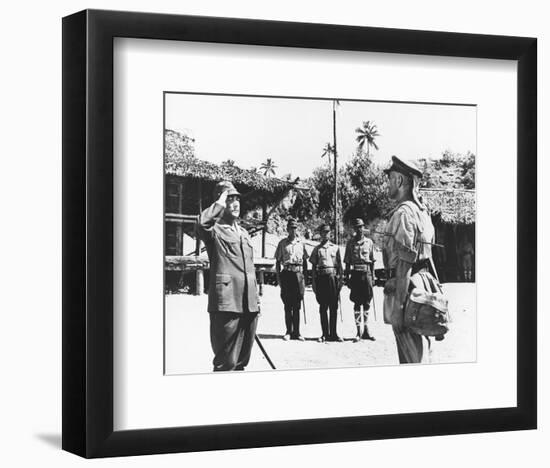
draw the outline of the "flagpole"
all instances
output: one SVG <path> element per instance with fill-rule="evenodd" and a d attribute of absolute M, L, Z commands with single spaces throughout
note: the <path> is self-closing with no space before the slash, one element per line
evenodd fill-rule
<path fill-rule="evenodd" d="M 339 246 L 339 233 L 338 210 L 338 200 L 337 177 L 337 151 L 336 128 L 336 107 L 338 103 L 338 100 L 333 100 L 333 134 L 334 168 L 334 221 L 335 243 Z"/>

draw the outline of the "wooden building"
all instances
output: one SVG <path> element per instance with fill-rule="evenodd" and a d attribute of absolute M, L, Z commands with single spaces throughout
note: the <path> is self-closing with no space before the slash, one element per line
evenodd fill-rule
<path fill-rule="evenodd" d="M 241 195 L 241 226 L 245 227 L 251 236 L 262 236 L 261 249 L 256 254 L 255 263 L 261 280 L 263 270 L 272 268 L 274 261 L 266 258 L 265 240 L 267 221 L 280 202 L 288 196 L 292 190 L 298 189 L 297 182 L 271 177 L 266 177 L 253 170 L 242 169 L 234 165 L 218 165 L 192 157 L 171 157 L 168 153 L 165 160 L 165 285 L 167 292 L 186 292 L 199 294 L 207 288 L 209 264 L 205 249 L 195 234 L 195 224 L 200 212 L 214 202 L 213 193 L 216 184 L 222 180 L 231 180 Z"/>

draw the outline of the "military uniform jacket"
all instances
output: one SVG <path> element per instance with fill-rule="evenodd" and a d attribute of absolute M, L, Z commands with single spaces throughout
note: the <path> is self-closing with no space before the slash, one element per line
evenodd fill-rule
<path fill-rule="evenodd" d="M 399 261 L 403 261 L 412 264 L 431 257 L 431 244 L 434 239 L 434 228 L 429 213 L 425 210 L 420 209 L 413 201 L 406 201 L 398 205 L 390 214 L 390 218 L 385 229 L 383 253 L 384 266 L 387 270 L 396 268 Z M 392 316 L 396 299 L 394 292 L 385 291 L 384 300 L 384 323 L 392 324 Z"/>
<path fill-rule="evenodd" d="M 243 228 L 221 224 L 216 221 L 224 211 L 224 206 L 215 203 L 202 212 L 196 227 L 198 236 L 205 243 L 210 263 L 210 276 L 208 296 L 208 312 L 259 312 L 259 307 L 255 270 L 253 259 L 253 248 L 248 233 Z"/>
<path fill-rule="evenodd" d="M 392 269 L 396 267 L 399 260 L 401 260 L 411 264 L 431 257 L 431 245 L 434 239 L 434 228 L 429 214 L 426 210 L 422 210 L 412 201 L 406 201 L 399 204 L 392 212 L 385 229 L 383 255 L 385 269 Z"/>
<path fill-rule="evenodd" d="M 366 264 L 372 264 L 374 261 L 374 257 L 373 240 L 363 236 L 361 240 L 351 239 L 346 246 L 346 249 L 344 257 L 344 263 L 353 265 Z"/>
<path fill-rule="evenodd" d="M 328 241 L 324 245 L 320 244 L 315 247 L 312 252 L 309 261 L 316 269 L 331 268 L 334 273 L 339 275 L 342 271 L 342 265 L 340 251 L 337 245 L 336 245 Z"/>
<path fill-rule="evenodd" d="M 308 256 L 305 246 L 302 240 L 297 237 L 292 241 L 288 237 L 283 239 L 279 242 L 275 252 L 275 259 L 284 267 L 285 265 L 306 266 L 305 260 L 307 260 Z"/>

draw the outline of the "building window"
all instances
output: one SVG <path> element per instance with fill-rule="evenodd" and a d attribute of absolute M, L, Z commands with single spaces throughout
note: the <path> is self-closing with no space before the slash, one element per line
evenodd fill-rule
<path fill-rule="evenodd" d="M 181 185 L 177 183 L 172 183 L 168 182 L 166 186 L 166 204 L 165 213 L 174 213 L 181 214 Z"/>

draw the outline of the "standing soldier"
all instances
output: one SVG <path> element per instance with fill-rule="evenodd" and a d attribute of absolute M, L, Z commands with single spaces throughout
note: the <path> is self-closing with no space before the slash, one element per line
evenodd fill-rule
<path fill-rule="evenodd" d="M 329 241 L 330 231 L 329 225 L 323 224 L 319 229 L 321 237 L 321 243 L 314 248 L 311 254 L 310 261 L 313 266 L 312 273 L 312 287 L 318 303 L 322 329 L 322 335 L 318 340 L 319 342 L 330 341 L 338 341 L 342 343 L 343 339 L 337 335 L 337 320 L 338 302 L 339 294 L 342 283 L 342 276 L 343 272 L 340 252 L 338 246 Z M 330 309 L 330 323 L 327 317 L 327 309 Z"/>
<path fill-rule="evenodd" d="M 353 227 L 355 231 L 355 236 L 347 243 L 344 259 L 346 266 L 345 274 L 346 282 L 350 289 L 350 299 L 354 304 L 354 313 L 357 332 L 355 342 L 365 339 L 375 341 L 375 339 L 369 332 L 367 324 L 368 316 L 368 312 L 373 295 L 372 283 L 374 263 L 374 258 L 373 241 L 364 235 L 364 223 L 362 219 L 357 218 L 354 222 Z M 363 306 L 363 312 L 360 311 Z"/>
<path fill-rule="evenodd" d="M 463 274 L 462 276 L 464 281 L 472 281 L 472 271 L 474 251 L 473 247 L 467 236 L 465 236 L 462 244 L 459 250 L 459 253 L 461 257 L 461 262 L 463 269 Z"/>
<path fill-rule="evenodd" d="M 215 202 L 201 213 L 197 226 L 197 233 L 205 243 L 210 263 L 208 310 L 210 314 L 210 339 L 214 354 L 213 365 L 215 371 L 243 370 L 249 361 L 255 337 L 259 310 L 259 304 L 252 247 L 248 233 L 238 225 L 237 220 L 240 214 L 240 195 L 231 182 L 224 181 L 217 184 L 214 191 Z"/>
<path fill-rule="evenodd" d="M 419 272 L 431 270 L 431 244 L 434 238 L 434 228 L 426 208 L 420 202 L 417 195 L 418 183 L 423 174 L 414 162 L 405 162 L 392 155 L 392 166 L 385 171 L 389 177 L 389 197 L 398 204 L 392 211 L 385 230 L 383 255 L 385 267 L 389 274 L 384 290 L 384 321 L 392 325 L 395 337 L 400 363 L 418 363 L 422 361 L 424 354 L 422 335 L 417 334 L 404 326 L 404 309 L 408 296 L 411 276 Z"/>
<path fill-rule="evenodd" d="M 303 242 L 297 237 L 296 232 L 298 225 L 295 219 L 289 218 L 287 225 L 288 237 L 280 241 L 275 252 L 277 279 L 281 289 L 281 298 L 284 304 L 286 332 L 283 338 L 286 341 L 292 339 L 304 341 L 300 333 L 300 310 L 305 288 L 304 275 L 307 270 L 307 260 L 308 256 Z"/>

